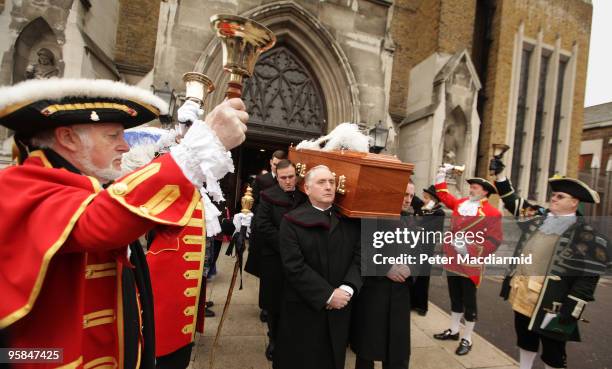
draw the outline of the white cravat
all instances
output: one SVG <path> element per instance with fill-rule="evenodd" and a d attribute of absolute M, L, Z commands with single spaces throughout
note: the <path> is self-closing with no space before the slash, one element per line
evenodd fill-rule
<path fill-rule="evenodd" d="M 481 204 L 480 200 L 467 200 L 460 204 L 457 210 L 460 215 L 465 216 L 473 216 L 477 215 L 478 211 L 479 207 L 480 209 Z"/>
<path fill-rule="evenodd" d="M 552 213 L 548 213 L 544 223 L 540 226 L 539 231 L 543 233 L 548 235 L 553 234 L 561 235 L 573 224 L 577 221 L 577 217 L 575 213 L 566 214 L 562 215 L 553 215 Z"/>

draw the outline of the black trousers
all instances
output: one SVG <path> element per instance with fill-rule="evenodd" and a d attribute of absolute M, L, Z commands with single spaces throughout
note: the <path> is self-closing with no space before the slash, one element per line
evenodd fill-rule
<path fill-rule="evenodd" d="M 566 368 L 566 342 L 555 340 L 539 334 L 528 329 L 530 318 L 515 311 L 515 330 L 517 334 L 517 346 L 522 349 L 533 352 L 538 352 L 540 341 L 542 344 L 542 353 L 541 358 L 544 363 L 554 368 Z"/>
<path fill-rule="evenodd" d="M 410 296 L 411 306 L 412 309 L 420 309 L 426 311 L 428 310 L 428 295 L 430 279 L 430 275 L 422 275 L 414 278 L 414 282 L 410 290 L 411 298 Z"/>
<path fill-rule="evenodd" d="M 267 320 L 268 332 L 268 336 L 271 342 L 275 342 L 278 332 L 278 328 L 280 320 L 280 313 L 276 312 L 268 311 Z"/>
<path fill-rule="evenodd" d="M 355 369 L 374 369 L 374 361 L 364 359 L 357 356 L 355 365 Z M 394 363 L 382 362 L 383 369 L 408 369 L 409 361 L 405 360 L 406 361 L 402 361 Z"/>
<path fill-rule="evenodd" d="M 167 355 L 161 356 L 156 358 L 156 369 L 186 369 L 189 365 L 191 357 L 192 347 L 193 349 L 193 343 L 191 343 Z"/>
<path fill-rule="evenodd" d="M 465 321 L 472 322 L 476 321 L 477 317 L 477 308 L 476 287 L 471 279 L 449 272 L 447 277 L 449 294 L 451 302 L 451 312 L 463 313 Z"/>
<path fill-rule="evenodd" d="M 216 268 L 216 264 L 221 251 L 223 240 L 213 239 L 213 255 L 212 260 L 210 264 L 210 271 L 214 273 L 218 272 L 217 271 Z"/>

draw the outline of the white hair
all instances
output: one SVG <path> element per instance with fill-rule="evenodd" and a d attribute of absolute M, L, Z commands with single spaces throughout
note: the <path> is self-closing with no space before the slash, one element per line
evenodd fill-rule
<path fill-rule="evenodd" d="M 49 129 L 37 133 L 32 137 L 30 139 L 30 144 L 37 148 L 44 149 L 49 148 L 47 149 L 52 149 L 56 141 L 54 135 L 55 129 Z"/>
<path fill-rule="evenodd" d="M 330 172 L 331 174 L 331 170 L 327 166 L 323 165 L 318 165 L 309 170 L 306 174 L 305 179 L 305 184 L 307 185 L 311 185 L 314 176 L 316 172 L 318 172 L 322 170 L 326 170 Z"/>
<path fill-rule="evenodd" d="M 35 147 L 41 149 L 53 149 L 56 143 L 55 134 L 55 128 L 39 131 L 34 136 L 30 138 L 30 144 Z M 73 125 L 71 126 L 80 139 L 88 150 L 92 145 L 92 141 L 89 135 L 90 130 L 92 125 L 88 124 L 82 124 L 78 125 Z"/>

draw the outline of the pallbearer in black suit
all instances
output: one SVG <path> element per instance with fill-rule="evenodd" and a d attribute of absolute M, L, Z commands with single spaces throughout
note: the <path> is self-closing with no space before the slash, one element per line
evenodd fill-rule
<path fill-rule="evenodd" d="M 270 166 L 270 171 L 264 174 L 261 174 L 256 177 L 253 188 L 253 196 L 254 200 L 253 211 L 255 214 L 259 203 L 261 190 L 262 191 L 277 184 L 276 175 L 277 177 L 277 164 L 282 160 L 287 159 L 287 155 L 285 151 L 281 150 L 277 150 L 273 152 L 273 153 L 271 158 L 269 162 Z"/>
<path fill-rule="evenodd" d="M 266 310 L 268 314 L 267 318 L 268 328 L 269 344 L 266 350 L 266 357 L 271 360 L 278 328 L 284 280 L 280 254 L 279 231 L 281 220 L 286 213 L 306 201 L 306 195 L 296 189 L 296 168 L 289 160 L 283 159 L 276 165 L 276 173 L 277 184 L 261 192 L 259 208 L 255 219 L 260 247 L 260 282 L 262 308 Z"/>
<path fill-rule="evenodd" d="M 332 206 L 336 188 L 335 177 L 326 166 L 316 166 L 307 173 L 304 187 L 310 201 L 286 214 L 281 224 L 279 240 L 281 258 L 286 279 L 279 330 L 274 353 L 274 369 L 343 369 L 348 341 L 352 296 L 357 294 L 362 284 L 360 273 L 360 240 L 359 222 L 341 216 Z"/>
<path fill-rule="evenodd" d="M 405 265 L 396 264 L 392 265 L 378 265 L 376 276 L 364 277 L 364 283 L 359 295 L 355 299 L 353 310 L 350 339 L 351 348 L 356 354 L 356 360 L 355 369 L 374 369 L 374 361 L 382 361 L 384 369 L 408 369 L 410 353 L 410 315 L 411 303 L 410 299 L 411 269 Z M 411 230 L 415 225 L 415 218 L 410 206 L 414 198 L 414 184 L 410 181 L 407 186 L 402 207 L 402 212 L 399 227 L 407 227 Z"/>
<path fill-rule="evenodd" d="M 272 155 L 270 162 L 270 172 L 256 176 L 253 188 L 253 192 L 254 203 L 252 209 L 253 214 L 257 214 L 257 209 L 259 204 L 260 192 L 277 184 L 276 177 L 276 165 L 282 160 L 287 158 L 286 152 L 282 150 L 276 150 Z M 249 251 L 246 263 L 244 269 L 247 272 L 259 278 L 260 276 L 260 249 L 257 241 L 256 222 L 250 226 L 255 231 L 250 235 L 249 244 Z M 262 306 L 262 289 L 260 285 L 259 302 L 259 306 L 262 310 L 260 314 L 260 320 L 265 323 L 267 319 L 267 313 Z"/>
<path fill-rule="evenodd" d="M 416 224 L 426 232 L 442 232 L 443 230 L 445 213 L 436 194 L 435 188 L 432 184 L 429 188 L 423 189 L 423 205 L 417 215 Z M 426 316 L 428 309 L 428 296 L 431 268 L 431 264 L 424 264 L 420 265 L 420 270 L 414 278 L 411 290 L 411 306 L 420 316 Z M 420 252 L 432 256 L 435 248 L 435 242 L 419 244 Z"/>

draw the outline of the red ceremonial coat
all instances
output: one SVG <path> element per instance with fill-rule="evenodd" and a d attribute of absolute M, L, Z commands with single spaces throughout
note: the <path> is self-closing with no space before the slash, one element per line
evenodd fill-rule
<path fill-rule="evenodd" d="M 149 268 L 154 298 L 156 357 L 167 355 L 194 341 L 196 323 L 200 302 L 200 293 L 202 285 L 206 237 L 201 203 L 199 201 L 186 226 L 181 228 L 173 227 L 161 227 L 157 229 L 152 243 L 146 255 Z"/>
<path fill-rule="evenodd" d="M 454 235 L 458 232 L 473 232 L 471 233 L 482 232 L 481 235 L 485 240 L 482 242 L 477 242 L 467 245 L 467 253 L 471 256 L 477 257 L 482 256 L 486 256 L 494 252 L 501 243 L 503 239 L 503 233 L 501 219 L 501 212 L 496 208 L 490 204 L 487 198 L 480 199 L 480 206 L 477 211 L 477 216 L 463 216 L 459 214 L 458 209 L 462 203 L 470 199 L 467 197 L 458 199 L 449 193 L 446 182 L 435 184 L 436 194 L 442 203 L 448 208 L 452 210 L 451 222 L 451 231 Z M 444 265 L 444 268 L 454 273 L 470 278 L 476 286 L 479 286 L 485 269 L 483 264 L 473 264 L 459 263 L 457 256 L 459 256 L 455 248 L 451 243 L 445 242 L 444 247 L 445 256 L 452 257 L 452 261 Z M 480 241 L 480 237 L 476 240 Z"/>
<path fill-rule="evenodd" d="M 8 168 L 0 171 L 0 193 L 4 194 L 0 206 L 2 217 L 0 224 L 0 329 L 4 329 L 8 337 L 8 347 L 25 348 L 63 348 L 63 363 L 19 365 L 24 368 L 58 367 L 67 368 L 123 368 L 124 329 L 121 273 L 124 265 L 129 265 L 126 246 L 157 224 L 184 226 L 189 221 L 201 197 L 170 156 L 163 156 L 140 169 L 118 180 L 105 191 L 94 178 L 52 167 L 42 151 L 34 151 L 22 166 Z"/>

